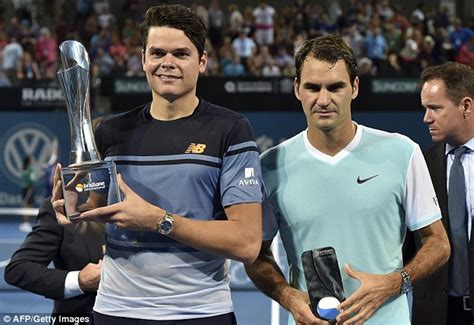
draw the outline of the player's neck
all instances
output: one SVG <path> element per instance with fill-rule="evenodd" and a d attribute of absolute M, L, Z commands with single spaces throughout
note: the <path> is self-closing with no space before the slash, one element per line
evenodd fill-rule
<path fill-rule="evenodd" d="M 166 121 L 170 120 L 174 120 L 188 116 L 192 114 L 199 103 L 199 99 L 193 93 L 193 96 L 184 96 L 177 99 L 171 101 L 162 97 L 158 96 L 153 96 L 150 113 L 154 119 Z"/>
<path fill-rule="evenodd" d="M 346 147 L 352 141 L 355 136 L 357 129 L 357 125 L 350 120 L 350 126 L 342 126 L 329 130 L 321 130 L 310 126 L 308 129 L 308 139 L 311 145 L 315 148 L 321 152 L 330 156 L 334 156 Z"/>

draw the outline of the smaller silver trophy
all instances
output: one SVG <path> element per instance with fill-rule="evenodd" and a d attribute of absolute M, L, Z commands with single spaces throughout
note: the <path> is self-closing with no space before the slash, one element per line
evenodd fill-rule
<path fill-rule="evenodd" d="M 61 169 L 61 176 L 63 196 L 65 200 L 65 213 L 67 218 L 71 220 L 78 218 L 82 212 L 109 204 L 115 203 L 120 201 L 115 164 L 111 161 L 104 161 L 100 159 L 93 136 L 92 122 L 90 116 L 89 73 L 89 58 L 86 50 L 80 42 L 70 40 L 62 42 L 59 48 L 63 67 L 56 73 L 64 95 L 70 125 L 71 141 L 70 164 Z"/>

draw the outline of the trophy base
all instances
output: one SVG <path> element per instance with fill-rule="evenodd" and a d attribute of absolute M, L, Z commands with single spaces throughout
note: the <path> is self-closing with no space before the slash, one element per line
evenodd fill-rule
<path fill-rule="evenodd" d="M 66 217 L 71 221 L 80 217 L 81 213 L 96 208 L 119 202 L 120 196 L 117 180 L 116 165 L 111 161 L 102 161 L 98 162 L 76 166 L 62 167 L 61 172 L 62 190 L 65 203 L 64 208 Z"/>

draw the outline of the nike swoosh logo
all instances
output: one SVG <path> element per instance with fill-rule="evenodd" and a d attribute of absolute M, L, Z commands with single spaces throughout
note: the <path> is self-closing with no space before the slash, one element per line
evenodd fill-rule
<path fill-rule="evenodd" d="M 370 177 L 362 179 L 361 180 L 360 175 L 357 179 L 357 183 L 359 184 L 362 184 L 374 178 L 379 176 L 380 175 L 375 175 Z"/>

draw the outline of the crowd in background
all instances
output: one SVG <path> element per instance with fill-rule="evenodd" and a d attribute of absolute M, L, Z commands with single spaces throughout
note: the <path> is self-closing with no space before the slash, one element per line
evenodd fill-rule
<path fill-rule="evenodd" d="M 288 5 L 273 7 L 270 1 L 260 1 L 254 6 L 241 6 L 236 2 L 223 8 L 217 0 L 195 1 L 192 7 L 208 28 L 209 38 L 207 43 L 208 61 L 207 75 L 238 76 L 294 76 L 294 53 L 305 39 L 323 34 L 336 32 L 341 34 L 354 51 L 359 63 L 360 75 L 397 76 L 405 77 L 416 76 L 427 66 L 439 64 L 448 60 L 461 62 L 474 68 L 474 22 L 464 24 L 445 8 L 433 8 L 420 2 L 411 14 L 403 14 L 395 1 L 383 0 L 361 1 L 351 0 L 349 5 L 342 6 L 335 0 L 326 9 L 315 1 L 297 0 Z M 138 10 L 137 1 L 130 0 L 122 3 L 119 16 L 113 13 L 109 1 L 77 0 L 72 7 L 63 5 L 54 24 L 41 25 L 33 16 L 27 3 L 16 8 L 15 14 L 0 21 L 0 86 L 11 86 L 27 80 L 54 80 L 59 66 L 58 44 L 67 39 L 80 40 L 87 48 L 90 56 L 93 77 L 102 77 L 117 74 L 132 76 L 143 76 L 141 61 L 141 43 L 139 26 L 143 13 Z"/>

